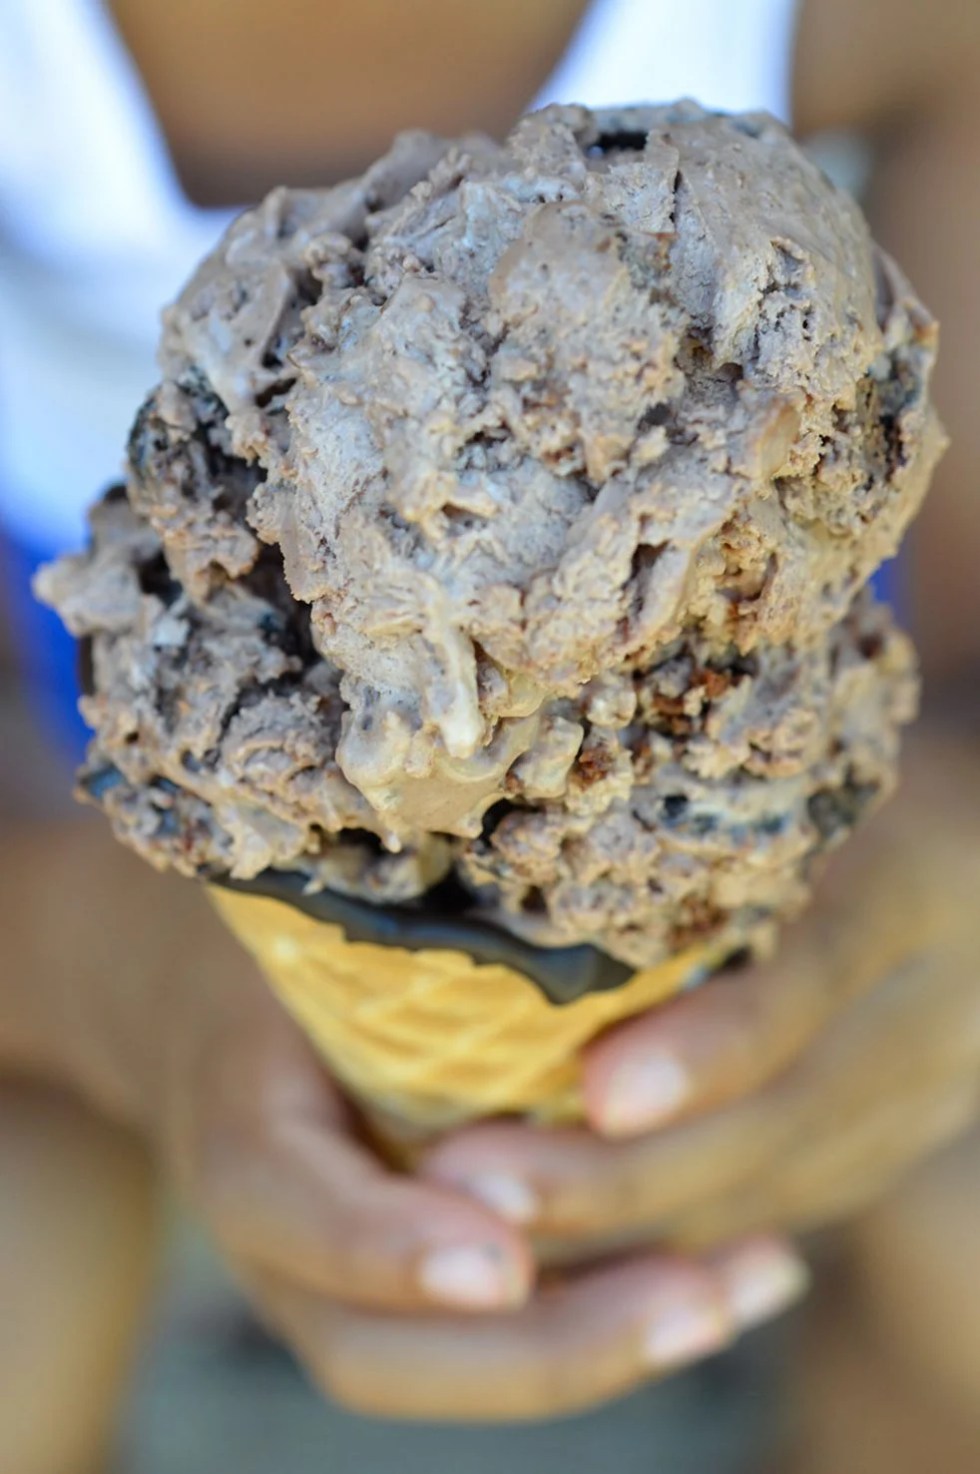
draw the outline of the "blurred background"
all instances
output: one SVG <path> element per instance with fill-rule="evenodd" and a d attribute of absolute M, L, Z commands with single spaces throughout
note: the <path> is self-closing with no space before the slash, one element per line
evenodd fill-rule
<path fill-rule="evenodd" d="M 856 27 L 843 52 L 859 52 L 868 96 L 881 89 L 868 41 L 889 7 L 829 4 L 822 20 L 787 3 L 744 3 L 757 44 L 743 38 L 733 6 L 663 4 L 664 29 L 623 62 L 621 38 L 648 33 L 658 3 L 502 5 L 495 26 L 478 3 L 466 24 L 452 6 L 241 1 L 4 0 L 0 8 L 0 578 L 0 976 L 60 967 L 69 986 L 80 963 L 52 943 L 62 905 L 87 908 L 89 932 L 102 936 L 101 966 L 136 969 L 148 942 L 139 862 L 116 855 L 101 821 L 73 811 L 70 772 L 82 739 L 73 714 L 72 657 L 51 621 L 28 607 L 25 578 L 38 559 L 79 544 L 83 506 L 116 471 L 130 415 L 150 381 L 157 310 L 226 222 L 229 210 L 277 182 L 329 182 L 365 165 L 398 126 L 422 124 L 457 132 L 474 123 L 497 132 L 535 98 L 611 102 L 694 93 L 711 106 L 793 108 L 794 36 L 822 38 L 831 10 Z M 4 1431 L 45 1417 L 45 1397 L 77 1375 L 70 1364 L 40 1382 L 29 1352 L 60 1315 L 119 1317 L 119 1353 L 129 1368 L 125 1396 L 112 1414 L 110 1468 L 120 1474 L 292 1474 L 441 1467 L 438 1445 L 402 1448 L 395 1433 L 324 1407 L 283 1351 L 253 1320 L 197 1228 L 160 1187 L 146 1151 L 68 1096 L 0 1073 L 0 1308 L 17 1300 L 19 1318 L 0 1331 L 0 1461 L 13 1474 L 47 1474 L 4 1463 Z M 815 1245 L 817 1285 L 793 1340 L 785 1442 L 767 1452 L 773 1474 L 976 1473 L 980 1451 L 980 1134 L 943 1151 L 859 1220 Z M 837 127 L 832 102 L 813 110 L 808 146 L 834 178 L 867 199 L 885 139 L 907 127 L 904 108 L 887 104 L 884 131 L 862 130 L 844 104 Z M 722 1470 L 726 1419 L 693 1438 L 684 1390 L 675 1390 L 665 1424 L 675 1441 L 654 1467 L 677 1473 Z M 614 1408 L 578 1444 L 585 1468 L 609 1459 L 633 1469 L 640 1428 Z M 723 1367 L 684 1384 L 749 1417 Z M 961 233 L 963 253 L 980 251 L 977 200 L 962 196 L 959 217 L 940 228 Z M 148 1311 L 134 1343 L 122 1305 L 128 1293 L 146 1291 Z M 565 1456 L 543 1432 L 533 1448 L 534 1467 L 545 1474 Z M 25 1307 L 13 1290 L 31 1262 L 44 1265 L 43 1282 Z M 881 76 L 909 77 L 887 39 L 881 47 Z M 940 405 L 955 437 L 968 419 L 954 395 Z M 37 1224 L 61 1225 L 71 1215 L 70 1249 L 53 1230 L 51 1257 Z M 210 943 L 230 970 L 243 965 L 230 940 Z M 940 281 L 915 273 L 927 301 L 942 296 Z M 78 1398 L 100 1399 L 78 1372 Z M 424 45 L 407 46 L 405 29 L 424 32 Z M 836 77 L 821 63 L 822 84 L 833 92 Z M 840 84 L 846 91 L 849 57 L 841 53 Z M 106 1240 L 117 1277 L 105 1280 Z M 709 42 L 704 27 L 734 28 Z M 187 926 L 213 925 L 196 909 Z M 502 1434 L 494 1458 L 512 1458 Z M 323 65 L 333 96 L 316 80 Z"/>

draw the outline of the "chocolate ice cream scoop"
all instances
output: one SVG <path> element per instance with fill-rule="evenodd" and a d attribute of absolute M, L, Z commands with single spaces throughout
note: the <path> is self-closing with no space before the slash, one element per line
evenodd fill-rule
<path fill-rule="evenodd" d="M 943 444 L 928 392 L 937 328 L 898 270 L 874 245 L 859 211 L 766 115 L 719 116 L 687 103 L 621 110 L 550 108 L 521 120 L 506 143 L 407 134 L 362 178 L 322 192 L 279 190 L 235 223 L 165 316 L 160 383 L 139 412 L 131 439 L 127 491 L 95 509 L 91 550 L 44 573 L 39 590 L 91 644 L 93 688 L 83 707 L 97 733 L 81 783 L 126 840 L 156 864 L 242 881 L 298 875 L 304 887 L 385 903 L 416 902 L 452 875 L 477 916 L 541 947 L 592 945 L 632 969 L 708 939 L 739 944 L 803 904 L 815 862 L 894 781 L 899 726 L 914 713 L 912 650 L 865 588 L 914 515 Z"/>

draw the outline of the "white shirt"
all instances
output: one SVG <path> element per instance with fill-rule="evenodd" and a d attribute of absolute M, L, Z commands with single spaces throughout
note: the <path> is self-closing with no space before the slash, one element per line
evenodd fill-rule
<path fill-rule="evenodd" d="M 118 476 L 128 428 L 143 394 L 154 383 L 159 314 L 235 213 L 194 207 L 184 195 L 137 69 L 100 0 L 0 0 L 0 519 L 18 537 L 48 552 L 78 545 L 84 536 L 84 509 L 105 484 Z M 789 114 L 796 0 L 593 0 L 559 66 L 533 103 L 576 101 L 597 106 L 689 96 L 723 110 L 765 109 L 786 120 Z"/>

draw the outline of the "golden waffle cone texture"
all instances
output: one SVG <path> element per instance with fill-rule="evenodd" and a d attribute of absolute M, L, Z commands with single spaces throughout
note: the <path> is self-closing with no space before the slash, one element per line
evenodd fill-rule
<path fill-rule="evenodd" d="M 348 941 L 339 927 L 316 919 L 281 901 L 212 888 L 211 898 L 228 926 L 257 961 L 275 992 L 308 1034 L 338 1080 L 372 1113 L 426 1135 L 474 1118 L 513 1112 L 549 1122 L 576 1120 L 582 1115 L 578 1055 L 582 1047 L 605 1027 L 665 1000 L 718 959 L 703 948 L 687 951 L 639 973 L 620 987 L 555 1007 L 531 980 L 507 966 L 480 964 L 464 952 L 436 949 L 413 951 L 393 946 Z"/>

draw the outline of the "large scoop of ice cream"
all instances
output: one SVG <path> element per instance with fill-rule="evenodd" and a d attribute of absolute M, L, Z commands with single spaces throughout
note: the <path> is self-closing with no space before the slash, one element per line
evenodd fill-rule
<path fill-rule="evenodd" d="M 913 709 L 910 650 L 861 591 L 913 516 L 942 443 L 928 394 L 936 327 L 894 265 L 873 246 L 861 215 L 768 116 L 720 117 L 686 104 L 603 112 L 554 107 L 522 120 L 506 143 L 408 134 L 363 178 L 329 191 L 279 191 L 237 221 L 164 318 L 161 384 L 139 414 L 130 448 L 128 496 L 97 513 L 93 549 L 45 577 L 41 590 L 93 644 L 94 688 L 85 708 L 98 733 L 85 782 L 125 836 L 151 858 L 196 872 L 301 869 L 317 883 L 391 896 L 418 893 L 454 865 L 480 906 L 546 942 L 592 940 L 630 962 L 652 961 L 687 938 L 786 913 L 800 902 L 813 855 L 892 780 L 898 726 Z"/>

